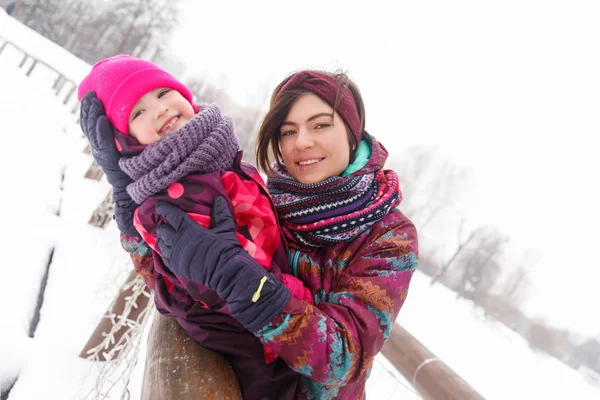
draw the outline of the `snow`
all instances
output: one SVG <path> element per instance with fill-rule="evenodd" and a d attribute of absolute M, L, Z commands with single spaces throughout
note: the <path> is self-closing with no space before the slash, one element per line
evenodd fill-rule
<path fill-rule="evenodd" d="M 60 65 L 59 71 L 63 73 L 65 77 L 75 82 L 80 82 L 87 73 L 91 67 L 84 61 L 75 57 L 68 51 L 51 41 L 44 38 L 40 38 L 39 34 L 33 30 L 23 25 L 16 20 L 10 17 L 2 10 L 0 10 L 0 39 L 9 41 L 21 48 L 23 51 L 36 58 L 47 63 L 55 68 Z"/>
<path fill-rule="evenodd" d="M 600 387 L 592 387 L 581 374 L 556 359 L 542 353 L 534 352 L 522 337 L 500 323 L 486 319 L 481 309 L 475 308 L 471 302 L 462 299 L 456 300 L 456 294 L 441 285 L 429 286 L 429 277 L 418 272 L 413 279 L 406 302 L 396 322 L 400 323 L 435 354 L 475 388 L 487 399 L 600 399 Z"/>
<path fill-rule="evenodd" d="M 82 177 L 93 159 L 82 152 L 86 143 L 79 130 L 76 118 L 50 89 L 52 81 L 42 80 L 34 73 L 29 79 L 17 68 L 19 59 L 15 53 L 0 53 L 0 86 L 5 90 L 0 99 L 0 118 L 3 124 L 3 146 L 5 153 L 0 159 L 0 178 L 6 189 L 0 216 L 5 223 L 0 238 L 3 261 L 1 269 L 4 285 L 0 293 L 3 327 L 0 333 L 0 386 L 6 390 L 16 381 L 9 395 L 10 400 L 46 399 L 50 400 L 81 399 L 93 386 L 100 366 L 77 357 L 101 316 L 115 296 L 121 283 L 131 268 L 127 255 L 120 247 L 116 228 L 112 223 L 104 230 L 87 225 L 90 215 L 110 188 L 104 179 L 98 182 Z M 455 295 L 440 285 L 430 287 L 425 276 L 416 272 L 406 304 L 398 319 L 409 331 L 488 399 L 527 398 L 564 399 L 600 399 L 600 389 L 587 382 L 582 375 L 551 357 L 533 352 L 521 337 L 503 326 L 485 319 L 469 302 L 455 299 Z M 22 34 L 23 29 L 0 12 L 0 36 L 16 39 L 21 47 L 46 51 L 37 55 L 51 59 L 61 67 L 85 70 L 87 65 L 80 66 L 60 49 L 40 44 L 43 38 Z M 418 398 L 381 356 L 367 385 L 369 398 Z M 131 399 L 139 399 L 144 353 L 144 337 L 129 388 Z M 36 305 L 51 254 L 52 260 L 48 274 L 39 321 L 33 338 L 28 337 Z M 119 386 L 109 398 L 121 398 Z"/>

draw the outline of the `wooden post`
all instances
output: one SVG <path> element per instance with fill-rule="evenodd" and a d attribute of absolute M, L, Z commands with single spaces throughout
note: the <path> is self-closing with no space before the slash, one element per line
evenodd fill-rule
<path fill-rule="evenodd" d="M 55 90 L 59 87 L 59 85 L 62 81 L 64 79 L 62 75 L 60 74 L 59 73 L 52 87 L 52 89 L 56 89 Z M 57 93 L 58 95 L 58 92 Z"/>
<path fill-rule="evenodd" d="M 72 96 L 75 92 L 77 88 L 77 85 L 76 85 L 71 82 L 72 85 L 70 89 L 67 93 L 63 101 L 63 105 L 67 105 Z"/>
<path fill-rule="evenodd" d="M 37 59 L 33 59 L 33 63 L 32 64 L 26 73 L 26 76 L 29 77 L 33 71 L 36 66 L 38 62 L 38 60 Z"/>
<path fill-rule="evenodd" d="M 108 309 L 98 324 L 95 330 L 79 355 L 82 358 L 88 358 L 90 350 L 95 348 L 103 342 L 106 334 L 110 332 L 114 324 L 110 317 L 113 314 L 122 316 L 126 306 L 126 298 L 133 294 L 133 287 L 126 289 L 121 289 L 112 307 Z M 127 318 L 130 320 L 136 320 L 146 307 L 149 299 L 147 296 L 142 295 L 137 298 L 137 308 L 132 309 Z M 131 328 L 125 325 L 113 335 L 114 341 L 99 354 L 100 361 L 107 361 L 103 354 L 109 353 L 113 349 L 115 344 L 119 342 L 120 338 Z M 137 276 L 136 272 L 132 271 L 129 275 L 124 285 L 132 282 Z M 118 358 L 118 351 L 116 351 L 112 359 Z"/>
<path fill-rule="evenodd" d="M 103 200 L 94 211 L 89 220 L 87 224 L 101 228 L 104 228 L 108 222 L 110 222 L 113 217 L 114 213 L 114 202 L 112 198 L 112 190 L 109 191 Z"/>
<path fill-rule="evenodd" d="M 5 40 L 0 48 L 0 54 L 1 54 L 8 44 L 9 42 Z"/>
<path fill-rule="evenodd" d="M 58 96 L 63 88 L 67 80 L 61 75 L 59 73 L 59 80 L 58 78 L 56 83 L 55 81 L 55 86 L 53 87 L 55 90 L 55 94 Z"/>
<path fill-rule="evenodd" d="M 400 325 L 396 324 L 388 340 L 382 349 L 382 353 L 394 366 L 425 400 L 485 400 L 482 396 L 464 380 L 431 352 L 421 343 Z"/>
<path fill-rule="evenodd" d="M 227 360 L 221 355 L 202 347 L 185 333 L 174 318 L 166 317 L 156 313 L 148 336 L 147 353 L 141 395 L 140 400 L 242 400 L 237 378 Z"/>
<path fill-rule="evenodd" d="M 78 100 L 77 102 L 75 102 L 71 110 L 71 113 L 77 115 L 80 110 L 80 104 Z"/>
<path fill-rule="evenodd" d="M 95 160 L 94 159 L 92 163 L 84 175 L 84 178 L 93 180 L 100 181 L 100 180 L 104 174 L 102 168 L 99 166 Z"/>
<path fill-rule="evenodd" d="M 19 68 L 22 68 L 25 64 L 27 60 L 29 57 L 25 52 L 23 56 L 23 57 L 19 65 Z"/>

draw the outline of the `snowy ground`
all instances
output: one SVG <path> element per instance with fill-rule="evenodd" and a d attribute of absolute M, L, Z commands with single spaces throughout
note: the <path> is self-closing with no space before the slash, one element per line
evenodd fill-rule
<path fill-rule="evenodd" d="M 28 78 L 17 67 L 20 58 L 8 52 L 0 55 L 0 86 L 5 94 L 0 97 L 0 118 L 3 128 L 3 155 L 0 159 L 0 178 L 4 185 L 3 205 L 0 209 L 0 217 L 5 224 L 0 233 L 3 262 L 0 268 L 4 283 L 0 296 L 2 327 L 0 334 L 0 386 L 6 390 L 17 379 L 10 393 L 9 400 L 56 399 L 83 399 L 95 377 L 98 367 L 77 357 L 130 267 L 128 259 L 118 242 L 118 234 L 113 224 L 103 231 L 88 225 L 89 216 L 107 193 L 107 183 L 84 179 L 83 175 L 91 163 L 91 156 L 84 154 L 85 141 L 80 134 L 75 118 L 50 90 L 52 80 L 41 73 Z M 405 307 L 398 321 L 470 383 L 488 399 L 599 399 L 600 389 L 588 384 L 580 374 L 554 359 L 531 351 L 522 338 L 500 325 L 486 320 L 467 302 L 455 300 L 453 293 L 438 285 L 430 288 L 424 275 L 416 273 Z M 367 386 L 370 398 L 416 399 L 391 373 L 384 359 L 380 359 Z M 141 355 L 129 386 L 131 399 L 138 399 L 144 352 L 142 339 Z M 45 289 L 39 322 L 31 338 L 30 333 L 40 289 L 44 284 Z M 115 393 L 109 398 L 121 398 Z"/>

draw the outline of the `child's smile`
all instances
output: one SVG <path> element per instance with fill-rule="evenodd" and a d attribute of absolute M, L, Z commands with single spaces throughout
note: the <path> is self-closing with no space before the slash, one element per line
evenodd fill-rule
<path fill-rule="evenodd" d="M 159 136 L 163 137 L 168 133 L 172 131 L 177 129 L 178 125 L 179 124 L 177 124 L 180 119 L 181 118 L 177 115 L 169 119 L 163 126 L 159 131 Z"/>

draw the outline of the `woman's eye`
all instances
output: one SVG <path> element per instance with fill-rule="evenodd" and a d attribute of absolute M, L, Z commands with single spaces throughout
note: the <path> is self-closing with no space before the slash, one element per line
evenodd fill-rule
<path fill-rule="evenodd" d="M 161 98 L 162 97 L 169 92 L 170 92 L 170 89 L 168 89 L 166 90 L 160 91 L 158 95 L 158 98 Z"/>
<path fill-rule="evenodd" d="M 320 123 L 315 126 L 316 129 L 322 129 L 326 128 L 330 126 L 330 124 L 326 123 Z"/>
<path fill-rule="evenodd" d="M 289 130 L 290 131 L 285 131 L 281 132 L 281 136 L 284 137 L 282 136 L 287 136 L 291 135 L 295 133 L 295 131 Z"/>

